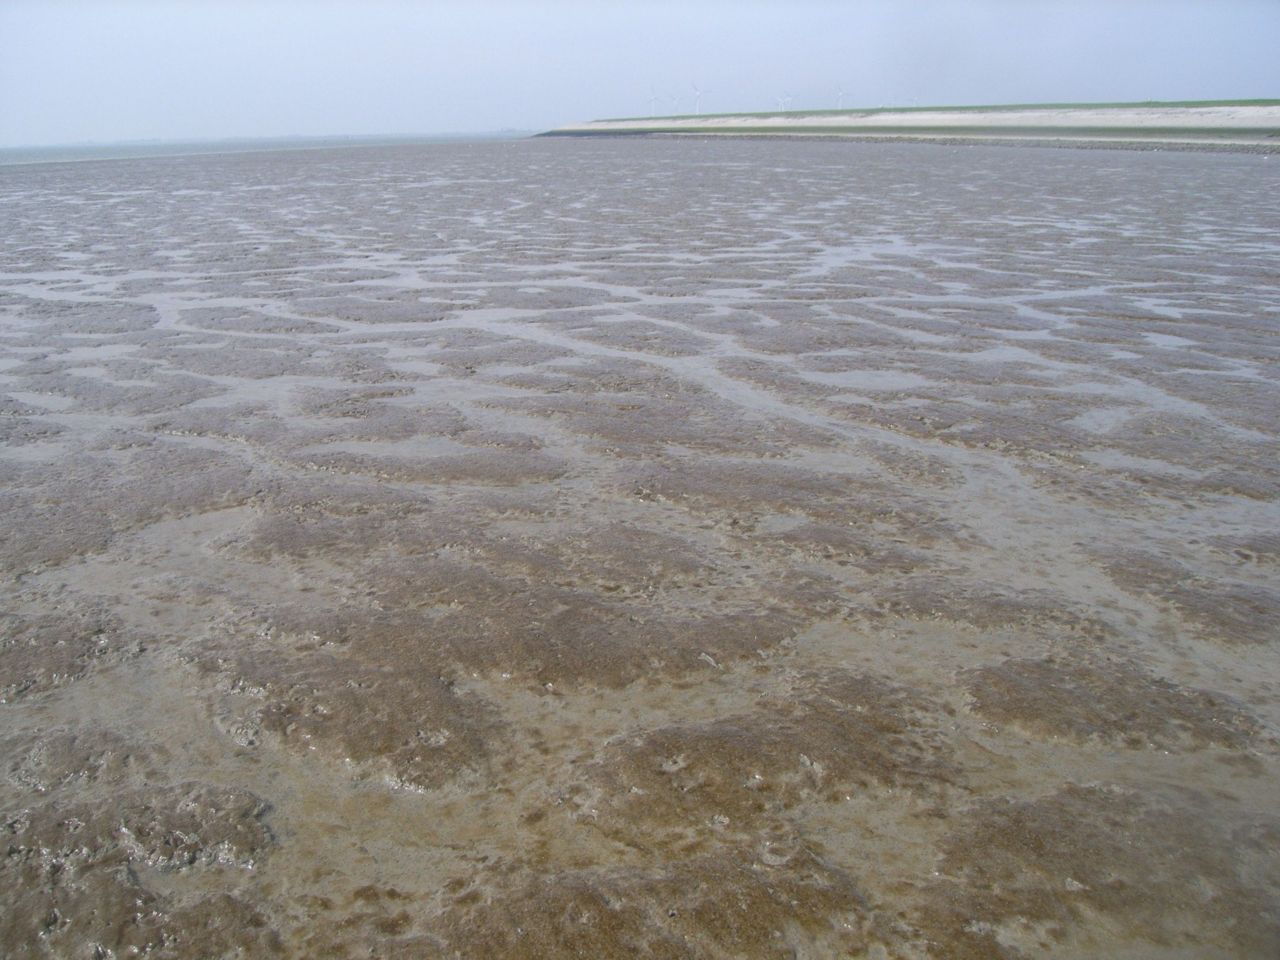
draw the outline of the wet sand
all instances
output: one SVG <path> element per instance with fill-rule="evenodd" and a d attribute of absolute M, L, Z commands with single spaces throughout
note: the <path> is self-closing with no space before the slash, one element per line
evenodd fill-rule
<path fill-rule="evenodd" d="M 800 142 L 532 141 L 12 166 L 0 170 L 0 561 L 6 581 L 0 639 L 0 942 L 9 957 L 516 957 L 1271 958 L 1280 942 L 1280 440 L 1280 165 L 1255 156 Z"/>

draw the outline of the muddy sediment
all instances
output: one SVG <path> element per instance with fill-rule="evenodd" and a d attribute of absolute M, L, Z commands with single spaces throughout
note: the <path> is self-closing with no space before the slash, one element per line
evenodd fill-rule
<path fill-rule="evenodd" d="M 1040 957 L 1271 957 L 1280 941 L 1280 432 L 1280 173 L 1264 157 L 877 144 L 601 140 L 409 146 L 18 166 L 0 169 L 0 571 L 7 585 L 0 620 L 0 952 L 13 957 Z"/>

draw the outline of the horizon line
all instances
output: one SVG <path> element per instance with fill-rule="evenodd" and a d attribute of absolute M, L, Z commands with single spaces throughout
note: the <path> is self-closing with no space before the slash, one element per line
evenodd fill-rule
<path fill-rule="evenodd" d="M 234 135 L 182 137 L 145 137 L 110 140 L 86 140 L 34 143 L 0 144 L 0 152 L 6 151 L 107 148 L 249 144 L 254 143 L 298 143 L 328 141 L 402 141 L 444 139 L 495 138 L 517 138 L 539 132 L 540 128 L 501 128 L 477 131 L 453 131 L 406 133 L 359 133 Z"/>

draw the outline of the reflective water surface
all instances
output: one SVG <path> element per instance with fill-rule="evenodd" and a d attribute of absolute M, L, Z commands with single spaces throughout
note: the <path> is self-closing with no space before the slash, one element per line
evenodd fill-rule
<path fill-rule="evenodd" d="M 0 170 L 0 565 L 6 581 L 0 636 L 0 940 L 11 957 L 1272 957 L 1280 937 L 1280 441 L 1280 164 L 1261 156 L 870 144 L 592 140 L 430 145 L 12 166 Z"/>

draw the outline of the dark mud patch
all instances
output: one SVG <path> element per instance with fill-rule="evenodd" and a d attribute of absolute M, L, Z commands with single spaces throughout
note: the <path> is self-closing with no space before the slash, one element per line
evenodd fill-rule
<path fill-rule="evenodd" d="M 403 458 L 343 452 L 327 452 L 301 453 L 295 456 L 300 465 L 312 469 L 370 476 L 385 480 L 429 484 L 517 485 L 552 482 L 563 476 L 568 469 L 568 464 L 559 458 L 536 452 L 505 450 L 478 450 L 450 455 Z"/>
<path fill-rule="evenodd" d="M 0 934 L 7 948 L 22 956 L 114 955 L 191 956 L 194 950 L 223 953 L 241 950 L 269 953 L 276 940 L 261 914 L 247 902 L 224 892 L 189 903 L 158 891 L 155 875 L 189 871 L 197 873 L 248 872 L 269 853 L 274 841 L 260 820 L 267 807 L 251 794 L 195 782 L 169 786 L 127 787 L 114 790 L 110 806 L 93 799 L 68 799 L 60 792 L 5 817 L 2 834 L 6 846 L 0 873 L 10 894 L 0 925 Z"/>
<path fill-rule="evenodd" d="M 614 349 L 674 357 L 687 357 L 705 353 L 712 342 L 678 327 L 661 324 L 633 316 L 602 317 L 594 321 L 574 320 L 560 320 L 555 322 L 555 328 L 578 340 Z"/>
<path fill-rule="evenodd" d="M 213 451 L 192 449 L 180 444 L 133 437 L 122 451 L 71 455 L 54 466 L 25 466 L 0 492 L 0 510 L 9 518 L 0 533 L 0 569 L 15 573 L 61 562 L 78 555 L 101 552 L 120 536 L 162 519 L 242 504 L 257 493 L 253 469 L 242 460 Z"/>
<path fill-rule="evenodd" d="M 700 836 L 703 842 L 719 835 L 754 834 L 801 801 L 838 801 L 876 786 L 904 789 L 927 795 L 958 778 L 948 742 L 936 726 L 938 707 L 914 691 L 873 676 L 837 673 L 794 677 L 787 692 L 765 700 L 753 712 L 711 721 L 675 724 L 620 739 L 605 749 L 591 778 L 602 795 L 596 825 L 605 832 L 644 846 L 665 833 L 685 844 Z"/>
<path fill-rule="evenodd" d="M 707 670 L 710 661 L 721 666 L 754 657 L 791 639 L 805 621 L 782 603 L 744 599 L 732 604 L 718 604 L 705 599 L 684 609 L 667 609 L 639 599 L 497 576 L 480 568 L 437 564 L 413 581 L 421 603 L 430 602 L 434 608 L 424 612 L 420 633 L 451 661 L 469 669 L 533 679 L 540 684 L 585 683 L 617 688 L 646 677 L 679 675 Z"/>
<path fill-rule="evenodd" d="M 111 730 L 82 728 L 64 728 L 24 735 L 13 735 L 0 742 L 0 749 L 7 760 L 6 777 L 10 784 L 33 795 L 73 792 L 98 787 L 117 789 L 128 783 L 157 779 L 168 752 L 156 744 L 137 742 Z"/>
<path fill-rule="evenodd" d="M 951 623 L 982 631 L 1017 629 L 1036 632 L 1043 636 L 1070 634 L 1083 639 L 1103 640 L 1112 632 L 1107 622 L 1074 604 L 1069 597 L 1047 590 L 1020 590 L 996 583 L 935 576 L 920 576 L 888 584 L 875 590 L 872 603 L 860 612 L 871 619 L 900 618 Z"/>
<path fill-rule="evenodd" d="M 0 614 L 0 703 L 12 703 L 47 692 L 77 681 L 96 669 L 126 661 L 139 655 L 145 646 L 143 640 L 130 634 L 108 610 L 89 608 L 60 613 Z"/>
<path fill-rule="evenodd" d="M 972 710 L 993 723 L 1013 726 L 1039 736 L 1084 742 L 1095 741 L 1134 748 L 1181 749 L 1213 745 L 1232 750 L 1248 749 L 1263 737 L 1262 725 L 1237 700 L 1211 691 L 1184 687 L 1152 675 L 1131 663 L 1118 660 L 1072 662 L 1050 659 L 1013 659 L 965 673 Z"/>
<path fill-rule="evenodd" d="M 274 315 L 257 311 L 209 307 L 186 308 L 180 312 L 183 323 L 201 330 L 234 333 L 277 334 L 283 335 L 300 334 L 319 334 L 331 332 L 333 328 L 327 325 L 293 317 Z"/>
<path fill-rule="evenodd" d="M 275 648 L 260 648 L 254 657 L 242 650 L 247 644 L 228 642 L 227 657 L 212 651 L 200 657 L 200 665 L 229 696 L 217 719 L 220 727 L 237 745 L 253 749 L 269 738 L 304 756 L 316 750 L 334 767 L 350 769 L 358 778 L 374 777 L 396 787 L 425 791 L 484 770 L 490 759 L 496 719 L 489 705 L 456 691 L 428 655 L 396 662 L 385 659 L 368 663 L 329 649 L 335 641 L 315 635 L 298 637 L 272 631 Z"/>
<path fill-rule="evenodd" d="M 1151 554 L 1125 553 L 1105 560 L 1108 572 L 1115 581 L 1126 589 L 1154 599 L 1168 607 L 1201 638 L 1230 646 L 1272 644 L 1277 640 L 1277 626 L 1280 622 L 1280 592 L 1265 586 L 1225 577 L 1209 576 L 1198 573 L 1181 562 Z"/>
<path fill-rule="evenodd" d="M 649 467 L 629 473 L 627 491 L 637 499 L 669 501 L 699 512 L 725 514 L 750 531 L 770 514 L 785 514 L 884 541 L 895 539 L 929 544 L 940 539 L 968 541 L 971 537 L 962 527 L 944 519 L 925 500 L 895 493 L 890 485 L 881 479 L 822 472 L 793 465 L 772 462 L 708 459 L 697 462 L 682 462 Z"/>
<path fill-rule="evenodd" d="M 939 869 L 944 878 L 926 889 L 929 899 L 913 920 L 920 939 L 951 957 L 1024 958 L 1074 947 L 1087 953 L 1107 943 L 1135 950 L 1166 950 L 1206 956 L 1265 957 L 1280 937 L 1280 879 L 1267 849 L 1279 837 L 1277 820 L 1244 818 L 1233 823 L 1214 813 L 1219 801 L 1197 793 L 1147 794 L 1117 787 L 1067 785 L 1054 794 L 1033 801 L 995 800 L 981 803 L 972 814 L 972 828 L 958 832 L 945 846 Z"/>
<path fill-rule="evenodd" d="M 799 852 L 782 864 L 767 865 L 747 852 L 734 852 L 674 860 L 660 867 L 572 872 L 533 877 L 488 897 L 479 889 L 475 907 L 455 907 L 445 914 L 445 952 L 523 958 L 587 956 L 605 958 L 641 956 L 668 958 L 746 956 L 769 958 L 856 953 L 865 943 L 861 930 L 866 905 L 854 879 L 807 852 Z"/>

